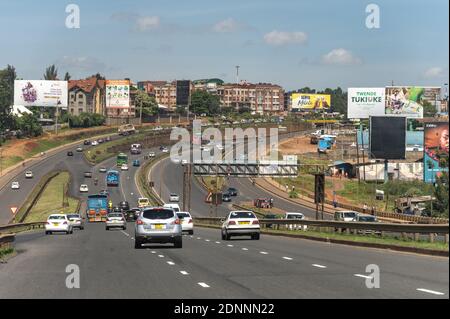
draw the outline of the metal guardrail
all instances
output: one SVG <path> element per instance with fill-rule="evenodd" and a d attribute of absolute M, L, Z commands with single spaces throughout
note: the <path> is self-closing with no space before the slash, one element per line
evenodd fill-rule
<path fill-rule="evenodd" d="M 0 226 L 0 234 L 5 234 L 18 233 L 24 231 L 38 229 L 43 228 L 45 224 L 45 222 L 36 222 L 32 223 L 28 223 L 12 224 Z"/>
<path fill-rule="evenodd" d="M 405 224 L 383 223 L 371 223 L 347 222 L 320 220 L 304 220 L 270 219 L 261 219 L 259 221 L 262 226 L 272 225 L 272 228 L 280 229 L 289 227 L 293 225 L 305 226 L 317 228 L 330 228 L 340 232 L 344 231 L 348 233 L 362 231 L 376 232 L 381 234 L 382 236 L 386 233 L 400 233 L 404 238 L 408 234 L 413 234 L 413 240 L 419 240 L 420 235 L 429 235 L 430 242 L 433 242 L 436 235 L 441 235 L 445 236 L 445 243 L 449 243 L 449 224 Z M 221 225 L 225 218 L 215 217 L 194 217 L 194 221 L 200 224 L 215 225 Z"/>

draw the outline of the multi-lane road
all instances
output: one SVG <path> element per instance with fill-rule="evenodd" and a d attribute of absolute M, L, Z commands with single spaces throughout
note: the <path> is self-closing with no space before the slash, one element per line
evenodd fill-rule
<path fill-rule="evenodd" d="M 175 249 L 170 246 L 154 245 L 141 250 L 134 250 L 134 232 L 132 222 L 125 231 L 106 231 L 103 224 L 87 224 L 84 231 L 75 231 L 73 235 L 46 236 L 42 231 L 18 235 L 16 245 L 18 255 L 0 266 L 0 298 L 242 298 L 448 298 L 449 288 L 449 267 L 448 258 L 432 257 L 322 243 L 304 240 L 267 236 L 262 236 L 260 241 L 234 239 L 228 242 L 222 241 L 218 230 L 196 228 L 194 236 L 184 236 L 183 249 Z M 73 175 L 71 193 L 78 195 L 78 185 L 84 181 L 83 172 L 92 169 L 100 181 L 98 187 L 88 182 L 91 192 L 96 192 L 104 188 L 104 177 L 98 173 L 98 166 L 114 167 L 115 159 L 111 159 L 93 168 L 78 153 L 72 158 L 68 158 L 65 151 L 33 169 L 36 175 L 34 182 L 24 181 L 21 192 L 13 193 L 17 201 L 23 200 L 27 190 L 25 184 L 37 182 L 38 174 L 44 174 L 50 170 L 60 168 L 69 170 Z M 182 167 L 166 160 L 153 167 L 153 178 L 165 201 L 170 192 L 182 193 Z M 121 174 L 121 187 L 109 189 L 114 204 L 126 199 L 133 206 L 140 195 L 135 184 L 136 168 L 130 166 L 130 170 Z M 192 187 L 191 211 L 194 216 L 210 216 L 210 206 L 204 203 L 205 191 L 194 181 Z M 269 195 L 252 186 L 248 180 L 230 180 L 231 185 L 239 189 L 241 201 Z M 69 264 L 79 266 L 81 284 L 79 289 L 67 289 L 66 284 L 66 268 Z M 369 289 L 366 285 L 368 265 L 377 265 L 380 270 L 380 288 Z M 276 205 L 282 209 L 300 211 L 308 215 L 312 212 L 279 199 Z M 4 200 L 13 201 L 11 191 L 5 188 L 0 193 L 0 201 L 3 209 Z M 224 216 L 231 208 L 223 204 L 218 210 L 218 215 Z"/>

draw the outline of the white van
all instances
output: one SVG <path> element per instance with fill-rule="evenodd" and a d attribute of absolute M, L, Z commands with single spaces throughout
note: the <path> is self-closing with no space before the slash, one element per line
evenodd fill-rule
<path fill-rule="evenodd" d="M 357 212 L 353 211 L 337 211 L 334 213 L 334 217 L 335 221 L 352 222 L 356 221 L 358 214 Z"/>
<path fill-rule="evenodd" d="M 304 220 L 305 218 L 304 214 L 296 212 L 286 212 L 284 218 L 284 219 L 297 220 Z M 302 230 L 306 231 L 307 230 L 307 226 L 305 225 L 295 224 L 286 225 L 289 230 Z"/>
<path fill-rule="evenodd" d="M 170 203 L 168 204 L 166 204 L 162 207 L 167 208 L 169 208 L 174 210 L 176 214 L 177 213 L 181 211 L 179 204 L 178 206 L 178 204 Z"/>

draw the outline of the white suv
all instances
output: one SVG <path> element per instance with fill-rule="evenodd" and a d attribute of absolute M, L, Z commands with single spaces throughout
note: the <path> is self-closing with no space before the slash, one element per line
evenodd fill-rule
<path fill-rule="evenodd" d="M 231 236 L 240 236 L 249 235 L 254 240 L 260 240 L 260 225 L 259 221 L 253 212 L 249 211 L 233 211 L 229 213 L 226 219 L 223 223 L 221 232 L 222 236 L 222 240 L 230 240 Z"/>

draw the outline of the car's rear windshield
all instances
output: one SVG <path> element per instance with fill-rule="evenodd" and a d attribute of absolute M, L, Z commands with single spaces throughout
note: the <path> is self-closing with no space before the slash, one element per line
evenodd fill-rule
<path fill-rule="evenodd" d="M 303 219 L 304 216 L 300 215 L 289 214 L 287 217 L 287 219 Z"/>
<path fill-rule="evenodd" d="M 150 210 L 145 210 L 143 213 L 143 218 L 148 219 L 154 219 L 152 220 L 161 219 L 169 219 L 174 217 L 174 211 L 170 209 L 154 209 Z"/>
<path fill-rule="evenodd" d="M 177 216 L 181 219 L 185 218 L 189 218 L 190 216 L 189 214 L 185 213 L 177 213 Z"/>
<path fill-rule="evenodd" d="M 230 214 L 230 218 L 232 219 L 247 218 L 256 218 L 254 214 L 251 212 L 234 212 Z"/>
<path fill-rule="evenodd" d="M 73 214 L 75 215 L 67 215 L 68 218 L 80 218 L 80 215 L 79 215 Z"/>
<path fill-rule="evenodd" d="M 109 216 L 107 217 L 122 217 L 122 214 L 116 213 L 117 214 L 112 213 L 107 215 Z"/>
<path fill-rule="evenodd" d="M 52 220 L 65 220 L 65 216 L 49 216 L 49 218 L 47 219 Z"/>

